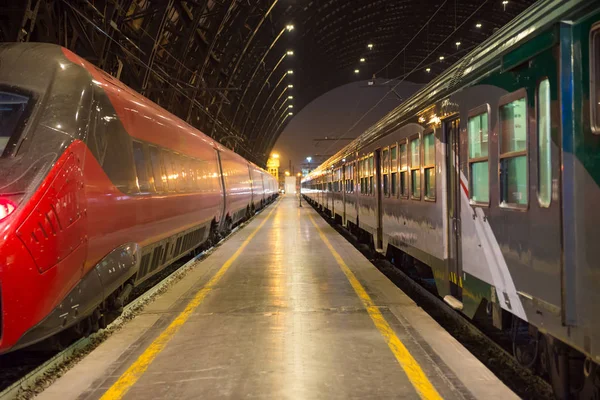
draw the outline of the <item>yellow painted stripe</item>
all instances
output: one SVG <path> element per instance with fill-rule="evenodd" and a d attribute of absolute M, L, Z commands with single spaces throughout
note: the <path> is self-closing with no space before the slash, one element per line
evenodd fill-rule
<path fill-rule="evenodd" d="M 185 309 L 171 323 L 150 345 L 139 357 L 109 389 L 101 398 L 101 400 L 114 400 L 121 399 L 129 390 L 141 377 L 153 361 L 189 318 L 195 310 L 212 290 L 258 232 L 264 225 L 276 209 L 279 202 L 278 202 L 260 224 L 246 239 L 240 246 L 236 252 L 223 264 L 219 270 L 209 281 L 194 297 L 188 304 Z"/>
<path fill-rule="evenodd" d="M 405 372 L 411 383 L 422 399 L 443 399 L 429 380 L 418 363 L 397 336 L 394 331 L 385 319 L 364 288 L 322 231 L 309 213 L 309 218 L 317 230 L 321 238 L 346 276 L 357 295 L 361 300 L 373 322 L 386 341 L 390 349 Z"/>

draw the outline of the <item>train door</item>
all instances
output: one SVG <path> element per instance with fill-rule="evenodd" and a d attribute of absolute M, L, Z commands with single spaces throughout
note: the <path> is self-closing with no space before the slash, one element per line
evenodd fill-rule
<path fill-rule="evenodd" d="M 375 187 L 376 209 L 376 235 L 374 244 L 377 250 L 381 250 L 383 246 L 382 223 L 382 174 L 381 168 L 382 164 L 381 159 L 381 149 L 377 149 L 374 153 L 374 157 Z"/>
<path fill-rule="evenodd" d="M 449 292 L 450 296 L 447 296 L 443 299 L 454 308 L 461 308 L 462 294 L 462 287 L 459 283 L 462 279 L 461 248 L 461 222 L 460 217 L 461 195 L 460 164 L 461 157 L 460 148 L 460 118 L 454 118 L 444 121 L 444 130 L 446 142 L 447 204 L 448 249 L 447 256 L 448 263 L 447 272 L 448 270 Z"/>

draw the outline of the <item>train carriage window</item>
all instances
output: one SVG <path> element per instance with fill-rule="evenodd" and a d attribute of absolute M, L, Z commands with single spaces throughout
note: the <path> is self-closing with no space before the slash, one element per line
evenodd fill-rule
<path fill-rule="evenodd" d="M 165 167 L 168 185 L 168 191 L 172 192 L 176 191 L 176 177 L 173 169 L 172 158 L 172 154 L 166 150 L 162 150 L 163 162 Z"/>
<path fill-rule="evenodd" d="M 411 198 L 416 199 L 421 199 L 420 172 L 420 139 L 418 136 L 410 140 L 410 170 L 411 174 L 410 178 L 411 184 L 410 183 L 411 191 L 410 189 Z"/>
<path fill-rule="evenodd" d="M 469 191 L 470 203 L 473 205 L 489 205 L 489 161 L 488 157 L 489 113 L 488 105 L 486 104 L 472 111 L 471 114 L 476 114 L 468 118 L 468 146 L 469 152 L 468 156 L 469 172 Z"/>
<path fill-rule="evenodd" d="M 27 105 L 30 103 L 30 98 L 19 94 L 4 91 L 0 91 L 0 155 L 4 157 L 13 154 L 18 144 L 31 107 Z"/>
<path fill-rule="evenodd" d="M 551 113 L 550 108 L 551 104 L 550 89 L 550 84 L 548 79 L 544 79 L 539 83 L 537 99 L 537 120 L 538 162 L 538 199 L 541 207 L 549 207 L 551 202 L 552 182 L 551 145 Z"/>
<path fill-rule="evenodd" d="M 397 195 L 397 182 L 398 176 L 397 169 L 398 165 L 397 154 L 397 146 L 395 145 L 390 148 L 390 191 L 391 196 L 396 197 Z"/>
<path fill-rule="evenodd" d="M 374 172 L 375 174 L 374 167 L 374 157 L 372 154 L 369 158 L 369 195 L 373 195 L 374 193 Z"/>
<path fill-rule="evenodd" d="M 149 177 L 147 171 L 147 163 L 145 154 L 143 144 L 139 142 L 134 141 L 132 142 L 133 148 L 133 153 L 134 161 L 136 169 L 137 177 L 137 183 L 140 193 L 146 193 L 150 191 Z"/>
<path fill-rule="evenodd" d="M 408 158 L 407 143 L 405 142 L 400 144 L 400 186 L 399 195 L 404 198 L 408 198 L 408 183 L 409 179 L 408 178 Z"/>
<path fill-rule="evenodd" d="M 500 204 L 504 207 L 526 207 L 528 203 L 527 158 L 527 104 L 524 92 L 523 90 L 516 99 L 500 106 L 500 139 Z M 512 99 L 515 96 L 509 95 Z"/>
<path fill-rule="evenodd" d="M 385 148 L 382 152 L 382 164 L 381 166 L 383 178 L 383 192 L 384 196 L 389 197 L 389 179 L 390 159 L 389 149 Z"/>
<path fill-rule="evenodd" d="M 158 148 L 154 146 L 149 146 L 151 165 L 152 172 L 154 185 L 157 192 L 163 192 L 163 177 L 164 173 L 162 171 L 163 167 L 160 158 L 160 154 Z"/>
<path fill-rule="evenodd" d="M 435 171 L 435 136 L 433 132 L 423 136 L 423 145 L 424 149 L 423 153 L 424 173 L 424 194 L 425 200 L 435 201 L 436 195 L 436 189 L 435 182 L 436 184 Z"/>
<path fill-rule="evenodd" d="M 596 24 L 591 32 L 590 45 L 590 58 L 591 62 L 590 79 L 590 99 L 591 111 L 592 131 L 596 134 L 600 134 L 600 24 Z"/>

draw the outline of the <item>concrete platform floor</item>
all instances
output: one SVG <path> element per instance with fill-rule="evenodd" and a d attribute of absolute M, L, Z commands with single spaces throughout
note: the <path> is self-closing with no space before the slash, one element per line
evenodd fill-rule
<path fill-rule="evenodd" d="M 287 196 L 268 208 L 203 261 L 199 262 L 187 276 L 146 307 L 143 313 L 129 322 L 40 395 L 38 399 L 211 399 L 215 398 L 326 399 L 368 398 L 373 399 L 420 398 L 436 399 L 517 398 L 512 392 L 333 229 L 308 204 L 299 209 L 297 197 Z"/>

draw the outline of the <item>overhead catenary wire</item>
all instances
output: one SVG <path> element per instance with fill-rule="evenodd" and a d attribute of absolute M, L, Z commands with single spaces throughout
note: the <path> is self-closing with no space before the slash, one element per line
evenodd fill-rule
<path fill-rule="evenodd" d="M 433 54 L 454 34 L 480 10 L 483 6 L 489 2 L 489 0 L 484 0 L 469 16 L 444 39 L 425 57 L 410 71 L 402 76 L 402 77 L 389 91 L 384 94 L 380 100 L 359 117 L 355 123 L 341 136 L 328 147 L 325 152 L 326 153 L 350 132 L 369 114 L 382 103 L 389 94 L 394 92 L 397 87 L 409 76 L 417 70 L 421 68 L 423 63 L 427 59 Z M 387 82 L 393 81 L 391 79 Z"/>
<path fill-rule="evenodd" d="M 164 82 L 171 87 L 178 93 L 190 101 L 195 103 L 197 101 L 189 96 L 179 87 L 169 81 L 168 77 L 164 76 L 156 70 L 151 67 L 139 57 L 134 54 L 126 47 L 96 24 L 85 15 L 66 0 L 61 0 L 76 13 L 86 22 L 93 26 L 98 31 L 120 47 L 126 54 L 134 59 L 144 67 L 154 73 Z M 226 127 L 206 110 L 200 105 L 199 109 L 214 123 L 219 125 L 227 132 L 233 134 L 235 133 L 229 131 Z M 253 157 L 255 162 L 261 158 L 245 147 L 240 147 L 245 151 L 248 156 Z"/>

